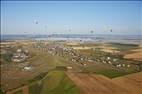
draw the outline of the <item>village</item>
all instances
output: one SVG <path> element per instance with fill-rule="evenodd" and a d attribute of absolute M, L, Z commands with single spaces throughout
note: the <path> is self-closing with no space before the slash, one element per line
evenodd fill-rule
<path fill-rule="evenodd" d="M 142 68 L 141 61 L 134 61 L 125 59 L 121 53 L 117 53 L 120 51 L 115 50 L 114 52 L 114 49 L 111 53 L 109 52 L 102 51 L 105 50 L 100 48 L 94 47 L 96 48 L 90 48 L 91 52 L 92 53 L 88 53 L 92 55 L 87 55 L 83 54 L 83 50 L 74 49 L 74 47 L 72 46 L 67 45 L 63 43 L 59 43 L 47 44 L 41 41 L 34 43 L 33 46 L 33 47 L 38 49 L 39 50 L 46 52 L 54 56 L 55 55 L 67 58 L 69 59 L 70 63 L 78 63 L 82 65 L 83 66 L 85 66 L 90 63 L 86 63 L 88 62 L 101 63 L 106 64 L 110 64 L 108 65 L 113 66 L 119 69 L 127 70 L 128 69 L 131 67 L 135 68 L 136 69 L 132 71 L 138 72 L 142 70 Z M 77 47 L 81 47 L 83 46 L 79 46 Z M 135 62 L 136 64 L 132 63 Z M 84 46 L 83 48 L 85 48 Z M 94 52 L 93 54 L 92 52 L 93 52 Z"/>

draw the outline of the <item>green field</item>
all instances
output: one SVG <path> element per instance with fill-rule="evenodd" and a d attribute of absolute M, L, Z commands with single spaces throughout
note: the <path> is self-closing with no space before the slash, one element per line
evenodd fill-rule
<path fill-rule="evenodd" d="M 125 75 L 129 74 L 127 73 L 122 71 L 114 70 L 110 70 L 112 69 L 108 70 L 96 72 L 98 74 L 100 74 L 110 78 L 113 78 Z"/>
<path fill-rule="evenodd" d="M 110 46 L 115 47 L 118 49 L 116 50 L 123 51 L 127 51 L 138 48 L 139 45 L 133 44 L 127 44 L 115 43 L 111 43 Z"/>
<path fill-rule="evenodd" d="M 2 90 L 1 89 L 0 87 L 0 94 L 4 94 Z"/>
<path fill-rule="evenodd" d="M 56 71 L 53 71 L 49 72 L 46 78 L 40 82 L 38 82 L 34 84 L 33 83 L 30 87 L 30 94 L 81 94 L 80 91 L 75 85 L 66 75 L 64 72 L 65 71 L 54 70 Z"/>

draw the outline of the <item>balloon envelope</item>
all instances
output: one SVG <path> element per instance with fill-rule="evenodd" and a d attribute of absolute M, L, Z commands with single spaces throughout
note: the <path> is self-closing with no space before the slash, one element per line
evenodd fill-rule
<path fill-rule="evenodd" d="M 112 29 L 109 31 L 112 32 Z"/>
<path fill-rule="evenodd" d="M 93 29 L 91 32 L 90 30 L 90 33 L 94 33 Z"/>
<path fill-rule="evenodd" d="M 38 21 L 37 21 L 34 23 L 38 24 Z"/>
<path fill-rule="evenodd" d="M 38 24 L 38 21 L 36 20 L 34 20 L 34 24 Z"/>

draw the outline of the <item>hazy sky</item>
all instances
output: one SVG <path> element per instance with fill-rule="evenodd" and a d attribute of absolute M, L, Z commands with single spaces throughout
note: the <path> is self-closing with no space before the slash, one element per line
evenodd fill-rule
<path fill-rule="evenodd" d="M 93 30 L 95 35 L 96 34 L 135 34 L 137 35 L 141 33 L 142 25 L 142 19 L 140 18 L 142 15 L 142 1 L 55 1 L 53 2 L 49 1 L 3 1 L 1 4 L 1 34 L 51 34 L 55 33 L 60 34 L 90 34 L 90 31 Z M 36 24 L 36 21 L 38 21 L 38 24 Z M 110 32 L 110 29 L 112 29 L 112 32 Z"/>

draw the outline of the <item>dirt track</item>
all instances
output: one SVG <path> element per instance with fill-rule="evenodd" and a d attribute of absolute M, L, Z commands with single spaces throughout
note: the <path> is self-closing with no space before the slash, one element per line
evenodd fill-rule
<path fill-rule="evenodd" d="M 137 89 L 137 93 L 132 92 L 128 89 L 127 89 L 124 87 L 123 87 L 116 82 L 117 83 L 113 83 L 116 81 L 113 80 L 100 75 L 91 74 L 77 73 L 70 72 L 66 72 L 66 73 L 71 80 L 85 93 L 83 94 L 142 94 L 140 90 L 142 89 Z"/>

